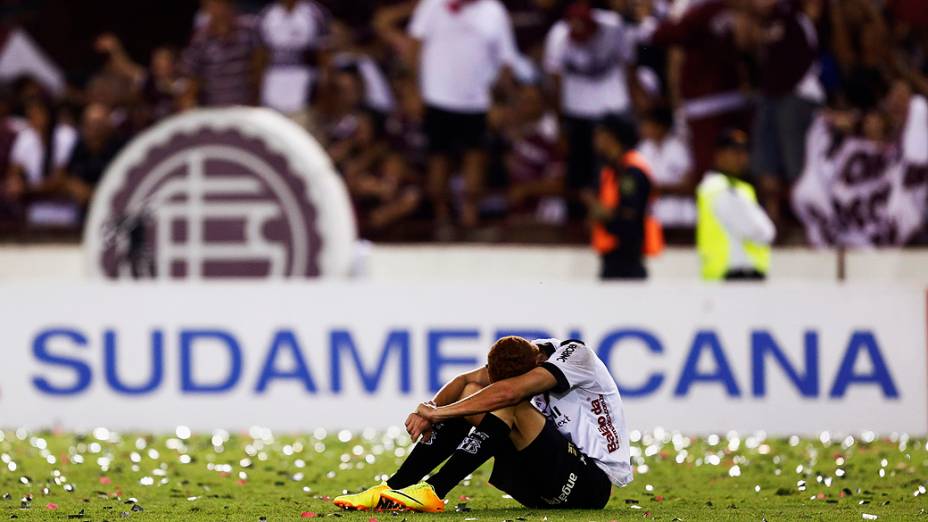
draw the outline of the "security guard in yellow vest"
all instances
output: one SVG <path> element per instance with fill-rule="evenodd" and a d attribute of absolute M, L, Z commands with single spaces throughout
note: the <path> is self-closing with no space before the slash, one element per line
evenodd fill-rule
<path fill-rule="evenodd" d="M 747 171 L 749 156 L 747 134 L 738 130 L 730 130 L 722 133 L 719 138 L 715 158 L 715 171 L 707 172 L 697 190 L 698 221 L 696 239 L 702 265 L 702 275 L 705 280 L 760 280 L 766 277 L 770 264 L 770 247 L 775 235 L 774 225 L 757 201 L 754 189 L 749 183 L 741 179 Z"/>

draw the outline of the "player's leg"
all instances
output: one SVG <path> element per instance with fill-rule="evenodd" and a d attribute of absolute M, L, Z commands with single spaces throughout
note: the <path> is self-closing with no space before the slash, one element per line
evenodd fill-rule
<path fill-rule="evenodd" d="M 522 504 L 534 508 L 557 508 L 602 509 L 608 501 L 612 485 L 607 475 L 560 432 L 552 421 L 543 417 L 535 408 L 530 406 L 516 408 L 512 437 L 515 453 L 506 460 L 497 459 L 489 482 L 506 492 Z"/>
<path fill-rule="evenodd" d="M 386 481 L 359 493 L 338 496 L 333 500 L 334 504 L 345 509 L 369 510 L 382 507 L 381 498 L 383 492 L 393 489 L 401 489 L 417 483 L 427 474 L 452 454 L 471 429 L 472 425 L 469 421 L 479 421 L 479 419 L 456 419 L 436 425 L 429 440 L 417 443 L 395 474 Z M 480 390 L 482 386 L 472 383 L 465 386 L 460 398 L 466 397 Z"/>
<path fill-rule="evenodd" d="M 453 419 L 434 426 L 430 439 L 420 441 L 414 446 L 409 455 L 396 472 L 386 483 L 393 489 L 401 489 L 417 483 L 427 474 L 449 457 L 467 436 L 472 426 L 471 421 L 477 419 Z M 470 383 L 465 386 L 460 398 L 465 398 L 479 391 L 482 387 L 474 383 Z"/>
<path fill-rule="evenodd" d="M 400 490 L 391 490 L 382 493 L 383 498 L 404 508 L 425 512 L 438 512 L 444 510 L 444 498 L 451 489 L 490 458 L 496 455 L 501 448 L 512 445 L 509 438 L 514 407 L 485 414 L 471 433 L 464 438 L 441 469 L 426 482 L 422 482 Z"/>
<path fill-rule="evenodd" d="M 384 497 L 405 507 L 420 511 L 441 511 L 444 506 L 442 499 L 461 481 L 488 460 L 503 452 L 511 453 L 527 446 L 544 427 L 544 417 L 527 401 L 515 406 L 501 409 L 484 415 L 475 426 L 474 430 L 463 440 L 442 468 L 425 483 L 417 484 L 401 491 L 390 491 L 383 493 Z"/>

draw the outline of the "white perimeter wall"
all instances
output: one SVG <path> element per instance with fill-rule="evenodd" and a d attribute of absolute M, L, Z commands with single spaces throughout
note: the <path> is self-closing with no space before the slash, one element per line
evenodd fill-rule
<path fill-rule="evenodd" d="M 358 248 L 363 272 L 368 279 L 375 281 L 514 281 L 591 280 L 595 278 L 599 261 L 589 249 L 581 247 L 463 245 L 456 246 L 363 245 Z M 81 246 L 72 245 L 40 245 L 30 246 L 0 245 L 0 280 L 47 279 L 81 280 L 86 278 Z M 845 257 L 845 274 L 848 281 L 928 284 L 928 250 L 893 250 L 849 251 Z M 825 282 L 837 280 L 839 263 L 838 252 L 806 249 L 779 249 L 774 252 L 771 279 L 775 281 L 803 280 Z M 694 249 L 679 248 L 668 250 L 662 257 L 649 261 L 649 269 L 653 280 L 697 280 L 699 276 L 698 257 Z"/>

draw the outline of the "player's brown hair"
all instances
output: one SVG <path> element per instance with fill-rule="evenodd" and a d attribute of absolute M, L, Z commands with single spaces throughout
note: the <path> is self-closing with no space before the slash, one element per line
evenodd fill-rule
<path fill-rule="evenodd" d="M 537 366 L 536 362 L 538 351 L 535 345 L 523 338 L 514 336 L 500 338 L 491 348 L 488 355 L 488 370 L 490 381 L 494 382 L 524 374 Z"/>

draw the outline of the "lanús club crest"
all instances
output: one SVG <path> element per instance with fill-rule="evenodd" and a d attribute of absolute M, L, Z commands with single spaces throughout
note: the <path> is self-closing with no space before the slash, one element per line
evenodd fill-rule
<path fill-rule="evenodd" d="M 198 111 L 171 118 L 134 140 L 111 166 L 95 196 L 84 234 L 90 273 L 107 278 L 160 278 L 175 279 L 312 277 L 322 275 L 345 275 L 349 270 L 355 231 L 350 205 L 342 182 L 319 145 L 302 129 L 273 111 L 245 108 Z"/>

